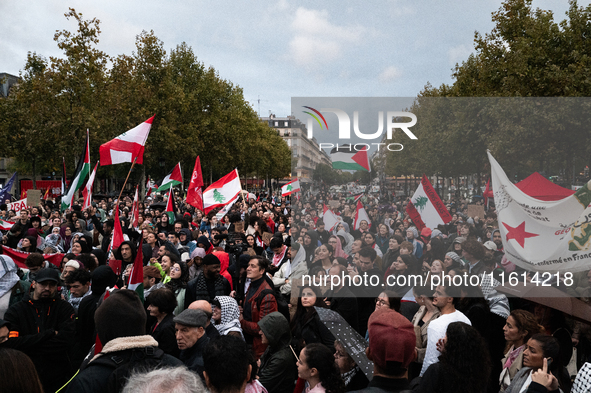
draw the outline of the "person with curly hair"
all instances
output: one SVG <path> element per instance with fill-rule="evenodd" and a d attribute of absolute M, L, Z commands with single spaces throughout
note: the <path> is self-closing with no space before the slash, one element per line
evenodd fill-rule
<path fill-rule="evenodd" d="M 322 344 L 316 343 L 308 345 L 301 350 L 297 364 L 299 380 L 306 380 L 306 384 L 305 393 L 345 393 L 345 385 L 338 368 L 332 351 Z M 296 391 L 303 384 L 299 383 L 296 387 Z"/>
<path fill-rule="evenodd" d="M 477 393 L 486 391 L 491 368 L 487 345 L 476 329 L 463 322 L 453 322 L 448 325 L 445 338 L 441 342 L 441 354 L 437 363 L 431 364 L 421 379 L 417 393 L 443 393 L 447 392 L 460 393 Z"/>

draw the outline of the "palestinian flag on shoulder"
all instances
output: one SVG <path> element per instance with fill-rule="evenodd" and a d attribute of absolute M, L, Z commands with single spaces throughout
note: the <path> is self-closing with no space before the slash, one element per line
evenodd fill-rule
<path fill-rule="evenodd" d="M 168 175 L 164 178 L 160 184 L 160 186 L 157 190 L 158 192 L 167 190 L 177 185 L 182 184 L 183 180 L 181 171 L 180 162 L 179 162 Z"/>
<path fill-rule="evenodd" d="M 87 129 L 87 134 L 85 148 L 81 156 L 72 180 L 66 193 L 66 195 L 62 196 L 61 209 L 63 211 L 71 207 L 75 192 L 79 190 L 83 185 L 86 178 L 90 173 L 89 139 L 89 133 Z"/>
<path fill-rule="evenodd" d="M 332 149 L 330 155 L 331 155 L 332 165 L 334 169 L 349 170 L 357 171 L 358 170 L 371 172 L 371 168 L 367 149 L 358 151 L 353 148 L 354 145 L 342 145 Z"/>

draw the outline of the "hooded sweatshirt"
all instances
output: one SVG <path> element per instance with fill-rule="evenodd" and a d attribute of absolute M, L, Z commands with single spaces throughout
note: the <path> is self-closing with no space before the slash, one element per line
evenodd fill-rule
<path fill-rule="evenodd" d="M 265 336 L 269 344 L 265 352 L 261 358 L 261 364 L 259 372 L 259 381 L 269 392 L 278 393 L 289 393 L 293 392 L 293 382 L 297 376 L 297 371 L 296 360 L 289 346 L 291 339 L 290 327 L 286 318 L 279 312 L 272 312 L 258 322 L 259 327 Z"/>

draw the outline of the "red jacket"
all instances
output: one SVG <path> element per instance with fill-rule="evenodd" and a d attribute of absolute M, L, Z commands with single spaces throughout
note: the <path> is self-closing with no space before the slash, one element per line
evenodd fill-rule
<path fill-rule="evenodd" d="M 260 309 L 258 306 L 259 304 L 258 299 L 262 291 L 268 289 L 274 290 L 267 282 L 265 279 L 263 281 L 253 296 L 248 300 L 245 298 L 244 302 L 250 304 L 251 310 L 251 322 L 244 319 L 241 320 L 241 325 L 244 333 L 253 336 L 253 349 L 256 359 L 258 360 L 265 350 L 267 345 L 262 343 L 262 340 L 260 336 L 260 330 L 258 323 L 263 317 L 273 312 L 278 311 L 277 303 L 274 294 L 267 293 L 260 302 Z"/>

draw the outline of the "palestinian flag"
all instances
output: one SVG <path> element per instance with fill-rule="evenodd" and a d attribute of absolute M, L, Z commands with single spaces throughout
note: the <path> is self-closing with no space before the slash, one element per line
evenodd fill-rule
<path fill-rule="evenodd" d="M 175 212 L 175 205 L 174 196 L 172 188 L 171 188 L 169 192 L 166 208 L 164 212 L 168 216 L 169 220 L 169 223 L 173 223 L 176 221 Z"/>
<path fill-rule="evenodd" d="M 156 190 L 157 190 L 158 186 L 151 180 L 149 176 L 148 175 L 146 186 L 146 193 L 145 197 L 149 197 L 152 192 Z"/>
<path fill-rule="evenodd" d="M 209 186 L 203 193 L 203 201 L 204 213 L 207 214 L 213 209 L 224 206 L 231 202 L 239 194 L 242 189 L 241 188 L 240 180 L 237 169 L 236 169 L 231 172 Z"/>
<path fill-rule="evenodd" d="M 10 230 L 15 223 L 15 222 L 6 221 L 1 219 L 0 220 L 0 230 L 4 230 L 5 231 Z"/>
<path fill-rule="evenodd" d="M 343 145 L 332 149 L 330 154 L 334 169 L 349 170 L 357 171 L 358 170 L 371 172 L 369 157 L 367 150 L 356 151 L 353 147 L 353 145 Z"/>
<path fill-rule="evenodd" d="M 143 273 L 143 259 L 142 248 L 141 245 L 138 249 L 136 257 L 131 271 L 128 285 L 128 289 L 133 290 L 137 293 L 143 304 L 144 300 Z"/>
<path fill-rule="evenodd" d="M 300 184 L 298 179 L 296 179 L 291 182 L 286 184 L 287 185 L 282 186 L 282 196 L 287 196 L 292 194 L 292 193 L 300 191 Z"/>
<path fill-rule="evenodd" d="M 68 189 L 65 196 L 62 196 L 61 209 L 63 211 L 67 209 L 71 208 L 74 197 L 75 192 L 79 190 L 83 185 L 86 178 L 90 173 L 89 139 L 89 133 L 87 129 L 87 136 L 86 140 L 85 149 L 82 154 L 77 166 L 75 173 Z"/>
<path fill-rule="evenodd" d="M 182 184 L 183 181 L 181 172 L 180 161 L 173 169 L 162 181 L 160 187 L 156 191 L 164 191 L 169 189 L 177 185 Z"/>

